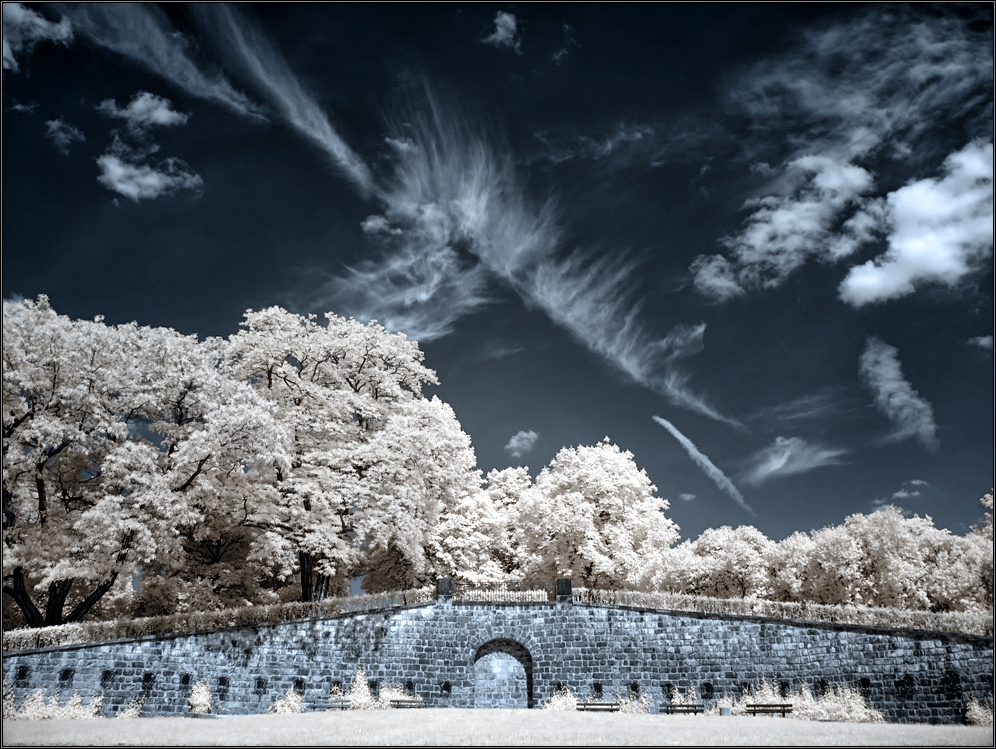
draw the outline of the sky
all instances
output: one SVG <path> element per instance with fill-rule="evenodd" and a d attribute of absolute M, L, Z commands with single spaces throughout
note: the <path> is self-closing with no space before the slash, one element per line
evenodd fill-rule
<path fill-rule="evenodd" d="M 535 476 L 564 446 L 592 445 L 608 435 L 645 469 L 687 539 L 710 527 L 753 525 L 776 540 L 893 504 L 961 534 L 982 519 L 981 496 L 993 487 L 993 14 L 992 4 L 309 4 L 3 4 L 3 297 L 16 300 L 46 294 L 59 314 L 225 337 L 236 331 L 245 311 L 279 305 L 301 314 L 333 312 L 379 323 L 418 340 L 441 383 L 429 391 L 451 404 L 475 448 L 482 471 L 526 464 Z"/>

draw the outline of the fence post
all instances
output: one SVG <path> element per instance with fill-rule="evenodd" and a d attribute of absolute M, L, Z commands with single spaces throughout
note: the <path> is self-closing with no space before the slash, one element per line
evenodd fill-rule
<path fill-rule="evenodd" d="M 436 587 L 436 599 L 437 603 L 450 603 L 452 600 L 452 578 L 441 578 L 437 580 Z"/>
<path fill-rule="evenodd" d="M 573 604 L 572 585 L 572 578 L 559 578 L 556 582 L 556 596 L 557 603 L 569 604 Z"/>

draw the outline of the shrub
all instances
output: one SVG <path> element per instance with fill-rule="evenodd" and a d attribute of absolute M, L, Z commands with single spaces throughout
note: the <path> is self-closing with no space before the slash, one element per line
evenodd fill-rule
<path fill-rule="evenodd" d="M 386 685 L 381 688 L 377 703 L 377 707 L 388 709 L 392 707 L 391 700 L 414 700 L 422 703 L 422 697 L 411 692 L 399 685 Z"/>
<path fill-rule="evenodd" d="M 291 686 L 284 695 L 271 705 L 267 712 L 270 713 L 283 714 L 302 713 L 304 712 L 302 696 Z"/>
<path fill-rule="evenodd" d="M 543 703 L 543 709 L 547 710 L 576 711 L 578 700 L 568 687 L 562 687 L 554 692 L 552 696 Z"/>
<path fill-rule="evenodd" d="M 144 705 L 145 699 L 143 696 L 132 700 L 123 708 L 117 712 L 116 717 L 122 719 L 132 719 L 139 718 Z"/>
<path fill-rule="evenodd" d="M 792 711 L 788 717 L 804 720 L 839 721 L 873 723 L 884 722 L 884 714 L 867 705 L 861 692 L 855 688 L 845 685 L 832 685 L 821 697 L 814 697 L 808 685 L 803 683 L 799 689 L 790 692 L 788 696 L 783 696 L 776 684 L 763 680 L 751 690 L 746 690 L 740 697 L 733 699 L 726 697 L 720 698 L 707 714 L 719 714 L 719 707 L 731 707 L 731 715 L 747 715 L 747 705 L 755 703 L 775 704 L 792 703 Z"/>
<path fill-rule="evenodd" d="M 980 702 L 977 698 L 973 696 L 969 700 L 966 706 L 965 720 L 969 725 L 986 726 L 992 726 L 994 722 L 994 704 L 992 699 L 985 702 Z"/>
<path fill-rule="evenodd" d="M 676 687 L 672 685 L 669 696 L 671 704 L 678 705 L 695 705 L 698 701 L 697 693 L 694 686 L 690 687 L 687 693 L 683 696 Z"/>
<path fill-rule="evenodd" d="M 194 686 L 188 699 L 191 712 L 202 714 L 211 714 L 212 693 L 208 684 L 203 681 L 198 681 Z"/>
<path fill-rule="evenodd" d="M 629 696 L 619 698 L 620 712 L 628 714 L 643 714 L 648 713 L 650 705 L 649 697 L 645 693 L 638 696 L 630 694 Z"/>
<path fill-rule="evenodd" d="M 94 696 L 87 705 L 83 705 L 79 692 L 74 692 L 69 701 L 62 707 L 59 703 L 59 692 L 55 691 L 46 703 L 44 688 L 40 688 L 36 691 L 26 696 L 21 706 L 17 708 L 13 690 L 5 681 L 4 688 L 4 702 L 3 715 L 4 719 L 36 720 L 41 719 L 90 719 L 100 717 L 103 696 Z"/>

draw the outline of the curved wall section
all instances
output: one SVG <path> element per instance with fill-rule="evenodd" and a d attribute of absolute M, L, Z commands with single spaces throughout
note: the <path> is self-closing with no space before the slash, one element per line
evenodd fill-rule
<path fill-rule="evenodd" d="M 188 696 L 197 680 L 208 682 L 214 695 L 214 712 L 222 714 L 262 713 L 292 686 L 302 693 L 306 710 L 324 709 L 333 684 L 348 688 L 360 665 L 373 685 L 398 684 L 414 688 L 430 706 L 474 707 L 479 685 L 478 660 L 497 652 L 510 656 L 499 679 L 507 679 L 510 690 L 518 690 L 516 662 L 528 676 L 528 699 L 537 707 L 562 684 L 583 698 L 600 689 L 605 698 L 629 695 L 634 686 L 650 698 L 652 712 L 658 709 L 671 685 L 683 691 L 693 686 L 706 705 L 765 679 L 796 688 L 804 681 L 817 693 L 831 683 L 858 686 L 871 706 L 883 711 L 890 721 L 961 722 L 968 698 L 989 699 L 993 688 L 993 640 L 983 637 L 734 617 L 720 617 L 571 603 L 494 604 L 440 602 L 434 604 L 328 618 L 137 640 L 99 643 L 14 652 L 3 656 L 3 678 L 13 685 L 18 700 L 42 686 L 49 695 L 58 688 L 64 701 L 77 690 L 85 701 L 100 692 L 109 715 L 140 695 L 145 697 L 144 715 L 186 713 Z M 501 697 L 489 693 L 488 700 L 499 704 Z"/>

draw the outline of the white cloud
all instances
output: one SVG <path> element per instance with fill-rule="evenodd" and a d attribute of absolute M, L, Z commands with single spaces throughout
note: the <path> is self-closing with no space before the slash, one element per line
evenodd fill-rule
<path fill-rule="evenodd" d="M 97 109 L 108 116 L 125 120 L 131 128 L 142 130 L 155 126 L 166 127 L 184 125 L 191 115 L 173 110 L 171 100 L 146 92 L 140 92 L 135 94 L 128 106 L 121 110 L 113 99 L 107 99 L 101 102 Z"/>
<path fill-rule="evenodd" d="M 194 6 L 200 21 L 214 32 L 228 54 L 230 61 L 249 75 L 253 83 L 294 129 L 327 154 L 336 167 L 366 195 L 374 190 L 373 178 L 366 163 L 346 142 L 334 127 L 312 94 L 305 90 L 278 49 L 263 34 L 252 28 L 242 15 L 230 6 L 222 4 L 205 4 Z"/>
<path fill-rule="evenodd" d="M 38 42 L 48 40 L 65 45 L 71 41 L 73 35 L 72 26 L 67 18 L 63 18 L 57 23 L 49 21 L 41 15 L 19 3 L 2 3 L 2 69 L 17 72 L 19 67 L 15 56 L 23 52 L 29 53 Z"/>
<path fill-rule="evenodd" d="M 46 121 L 47 135 L 53 142 L 58 150 L 64 154 L 68 154 L 70 145 L 76 141 L 82 142 L 85 141 L 85 135 L 80 130 L 72 126 L 60 119 Z"/>
<path fill-rule="evenodd" d="M 723 241 L 733 255 L 733 263 L 721 256 L 698 258 L 692 267 L 696 289 L 718 299 L 724 299 L 741 294 L 746 289 L 769 288 L 778 286 L 811 257 L 833 258 L 842 252 L 842 246 L 837 240 L 834 231 L 838 215 L 873 187 L 873 179 L 866 170 L 837 158 L 826 156 L 805 155 L 788 163 L 785 183 L 790 186 L 790 194 L 752 199 L 744 205 L 753 211 L 745 228 L 738 234 Z"/>
<path fill-rule="evenodd" d="M 539 309 L 592 352 L 600 356 L 633 381 L 667 397 L 674 404 L 734 424 L 687 386 L 686 377 L 674 369 L 674 361 L 701 350 L 705 325 L 677 326 L 661 339 L 654 336 L 641 324 L 639 304 L 634 298 L 635 266 L 624 259 L 598 258 L 580 249 L 563 256 L 552 203 L 535 205 L 526 200 L 509 156 L 497 153 L 490 141 L 464 121 L 455 107 L 442 107 L 427 87 L 421 93 L 421 103 L 397 118 L 390 139 L 405 142 L 404 149 L 392 148 L 394 171 L 389 181 L 376 190 L 385 212 L 364 220 L 363 228 L 384 244 L 383 255 L 354 266 L 325 286 L 324 301 L 359 319 L 376 319 L 388 327 L 424 341 L 448 334 L 457 318 L 475 311 L 490 301 L 486 286 L 495 279 L 514 290 L 527 306 Z"/>
<path fill-rule="evenodd" d="M 684 502 L 694 501 L 698 497 L 694 494 L 690 493 L 682 493 L 678 495 L 678 499 Z"/>
<path fill-rule="evenodd" d="M 670 422 L 659 416 L 651 417 L 672 435 L 686 451 L 690 457 L 717 486 L 734 500 L 737 505 L 751 514 L 755 514 L 751 507 L 747 504 L 742 495 L 729 478 L 703 453 L 683 434 Z"/>
<path fill-rule="evenodd" d="M 993 253 L 993 143 L 974 142 L 948 157 L 944 164 L 944 176 L 939 179 L 923 179 L 911 183 L 887 195 L 884 222 L 888 230 L 888 249 L 882 256 L 852 268 L 840 286 L 840 299 L 856 307 L 908 295 L 925 282 L 955 286 Z"/>
<path fill-rule="evenodd" d="M 174 29 L 162 11 L 152 5 L 135 3 L 83 3 L 65 7 L 65 11 L 76 29 L 99 45 L 125 56 L 197 97 L 218 102 L 245 116 L 259 117 L 259 109 L 245 95 L 238 91 L 220 74 L 208 76 L 188 57 L 186 39 Z"/>
<path fill-rule="evenodd" d="M 840 448 L 832 448 L 810 443 L 798 437 L 777 437 L 773 444 L 759 451 L 750 461 L 752 465 L 747 472 L 745 480 L 752 484 L 757 485 L 774 478 L 807 472 L 826 465 L 839 465 L 847 451 Z"/>
<path fill-rule="evenodd" d="M 526 453 L 531 451 L 539 437 L 539 434 L 532 430 L 522 430 L 512 436 L 504 448 L 507 451 L 514 457 L 520 457 Z"/>
<path fill-rule="evenodd" d="M 980 135 L 991 132 L 992 35 L 956 13 L 925 16 L 900 6 L 870 8 L 855 19 L 806 35 L 797 49 L 782 58 L 765 60 L 733 80 L 730 98 L 767 142 L 750 142 L 746 153 L 773 178 L 763 194 L 744 204 L 750 212 L 741 231 L 723 241 L 728 255 L 699 256 L 690 267 L 697 291 L 720 302 L 753 290 L 778 286 L 808 261 L 838 262 L 883 234 L 889 234 L 890 250 L 884 257 L 854 269 L 841 289 L 841 297 L 855 305 L 908 293 L 921 281 L 957 282 L 985 250 L 984 224 L 988 218 L 988 247 L 992 244 L 991 145 L 988 169 L 988 217 L 981 208 L 986 196 L 985 178 L 957 203 L 944 183 L 925 179 L 917 171 L 937 139 L 927 137 L 956 120 Z M 891 171 L 906 175 L 907 186 L 886 198 L 875 195 L 874 178 L 864 164 L 889 157 Z M 930 233 L 940 244 L 934 252 L 918 253 L 911 243 L 925 240 Z M 974 170 L 985 158 L 967 155 L 959 166 Z M 955 211 L 962 208 L 972 219 L 955 229 Z M 788 149 L 781 166 L 761 157 L 781 151 Z"/>
<path fill-rule="evenodd" d="M 495 28 L 493 33 L 481 40 L 483 43 L 492 45 L 496 47 L 507 47 L 515 50 L 518 54 L 522 54 L 521 47 L 521 41 L 517 36 L 518 31 L 516 18 L 513 14 L 502 11 L 498 11 L 494 20 Z"/>
<path fill-rule="evenodd" d="M 184 171 L 179 165 L 183 163 L 176 159 L 167 159 L 157 168 L 144 164 L 130 163 L 111 153 L 107 153 L 96 159 L 101 171 L 98 181 L 110 190 L 125 196 L 136 202 L 146 199 L 153 199 L 176 192 L 182 189 L 200 189 L 203 184 L 202 178 L 195 173 Z"/>
<path fill-rule="evenodd" d="M 984 336 L 979 336 L 969 339 L 968 344 L 978 347 L 982 349 L 992 351 L 994 347 L 994 340 L 992 335 L 988 335 Z"/>
<path fill-rule="evenodd" d="M 937 430 L 931 405 L 917 393 L 903 375 L 898 357 L 898 350 L 876 338 L 869 337 L 860 359 L 860 373 L 862 380 L 872 389 L 875 404 L 879 411 L 897 425 L 893 437 L 897 439 L 916 437 L 927 448 L 936 450 L 939 444 L 936 434 Z"/>

